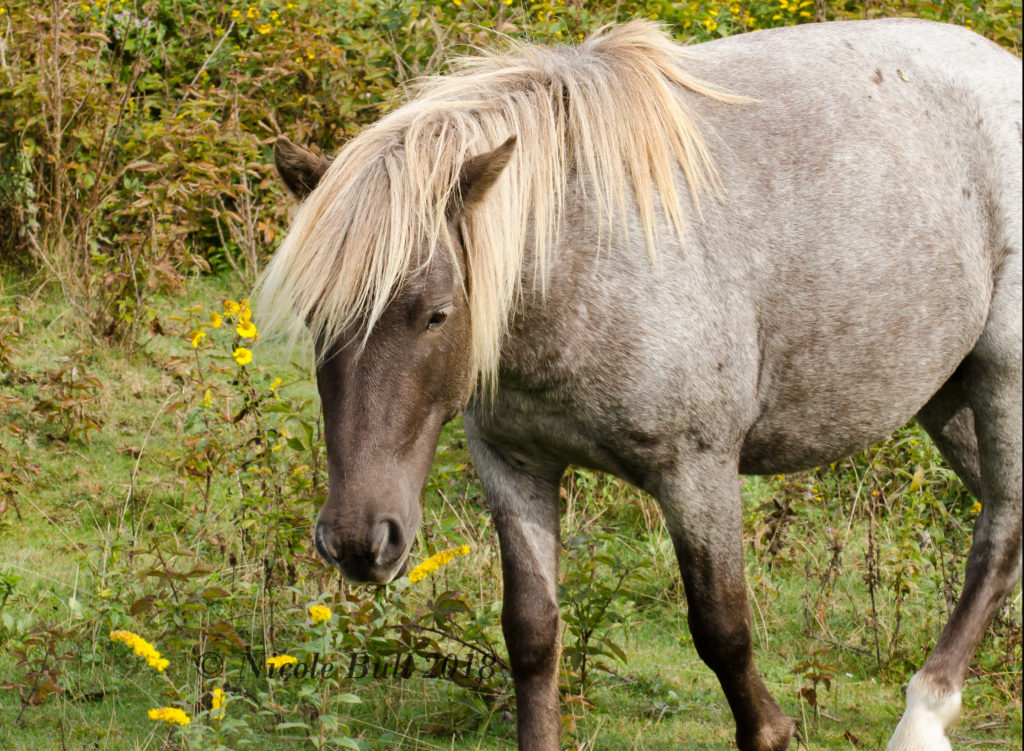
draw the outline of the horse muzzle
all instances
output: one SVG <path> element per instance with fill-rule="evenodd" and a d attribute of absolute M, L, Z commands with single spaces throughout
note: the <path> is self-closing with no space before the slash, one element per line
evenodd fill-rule
<path fill-rule="evenodd" d="M 346 579 L 355 583 L 368 583 L 385 584 L 395 578 L 404 567 L 409 547 L 400 521 L 395 516 L 385 515 L 371 521 L 362 535 L 351 535 L 352 529 L 341 529 L 324 521 L 317 522 L 314 534 L 315 547 L 324 560 L 338 569 Z"/>

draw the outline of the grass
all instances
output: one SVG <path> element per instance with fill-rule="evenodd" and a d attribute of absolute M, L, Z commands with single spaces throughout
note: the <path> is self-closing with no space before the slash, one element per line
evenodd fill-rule
<path fill-rule="evenodd" d="M 131 350 L 91 340 L 52 288 L 21 277 L 3 278 L 1 308 L 16 304 L 25 326 L 11 364 L 0 376 L 5 401 L 0 471 L 31 464 L 39 469 L 7 496 L 0 523 L 0 677 L 14 688 L 0 691 L 0 748 L 214 748 L 214 736 L 194 734 L 213 724 L 205 710 L 209 687 L 196 672 L 193 651 L 212 646 L 230 652 L 216 632 L 226 622 L 249 644 L 300 650 L 312 640 L 304 606 L 322 600 L 350 619 L 329 638 L 340 664 L 354 643 L 384 644 L 389 623 L 419 612 L 443 625 L 440 645 L 458 652 L 455 636 L 472 644 L 501 643 L 496 619 L 501 583 L 496 546 L 458 421 L 444 430 L 428 489 L 416 557 L 465 542 L 473 549 L 421 585 L 383 595 L 345 586 L 313 556 L 307 532 L 322 496 L 314 447 L 286 448 L 276 488 L 288 491 L 280 504 L 269 491 L 255 503 L 250 418 L 195 427 L 189 421 L 207 386 L 234 411 L 243 387 L 229 359 L 205 352 L 200 380 L 193 374 L 186 308 L 244 294 L 232 277 L 200 278 L 158 301 L 159 330 Z M 911 426 L 883 445 L 829 468 L 790 477 L 748 478 L 744 484 L 745 547 L 759 670 L 786 711 L 801 720 L 804 746 L 811 749 L 881 748 L 899 717 L 905 682 L 926 657 L 946 617 L 950 593 L 958 592 L 973 517 L 971 500 L 921 433 Z M 733 748 L 731 715 L 713 676 L 698 658 L 690 639 L 673 551 L 653 502 L 617 480 L 574 469 L 564 482 L 563 539 L 618 558 L 589 570 L 589 555 L 565 555 L 563 583 L 570 589 L 592 580 L 594 596 L 611 602 L 610 615 L 590 625 L 623 651 L 624 660 L 594 655 L 584 697 L 563 703 L 566 745 L 581 749 Z M 216 742 L 225 748 L 308 748 L 331 722 L 343 726 L 321 745 L 331 749 L 350 737 L 363 749 L 505 749 L 513 747 L 512 705 L 507 684 L 482 693 L 430 678 L 340 681 L 323 694 L 318 683 L 225 678 L 222 684 L 234 698 Z M 982 643 L 965 689 L 963 717 L 953 735 L 955 748 L 1021 748 L 1021 616 L 1019 587 Z M 71 421 L 93 416 L 102 429 L 62 438 L 60 425 L 33 410 L 52 373 L 71 364 L 103 384 Z M 246 377 L 261 390 L 278 375 L 299 379 L 286 389 L 287 425 L 305 415 L 315 425 L 315 390 L 309 376 L 274 345 L 263 345 Z M 109 629 L 127 627 L 155 642 L 171 662 L 166 679 L 105 638 Z M 37 660 L 48 645 L 71 659 L 47 662 L 57 690 L 23 707 L 18 694 L 31 686 L 15 652 Z M 213 474 L 208 488 L 184 469 L 197 454 L 191 439 L 218 440 L 234 468 Z M 147 709 L 166 704 L 188 707 L 195 719 L 188 735 L 147 720 Z M 471 610 L 445 622 L 437 605 L 446 589 L 459 593 Z M 625 586 L 609 595 L 612 579 L 628 570 Z M 579 694 L 577 680 L 566 672 L 566 696 Z"/>

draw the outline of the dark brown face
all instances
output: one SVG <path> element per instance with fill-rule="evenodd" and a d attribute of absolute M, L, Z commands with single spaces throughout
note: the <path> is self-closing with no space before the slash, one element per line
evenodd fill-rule
<path fill-rule="evenodd" d="M 395 577 L 403 567 L 420 519 L 420 494 L 431 465 L 441 427 L 460 412 L 472 390 L 468 312 L 460 270 L 440 251 L 428 269 L 414 277 L 393 299 L 360 351 L 361 332 L 352 342 L 334 345 L 324 355 L 316 376 L 324 416 L 330 492 L 317 520 L 314 538 L 318 553 L 352 581 L 385 583 Z"/>
<path fill-rule="evenodd" d="M 471 358 L 470 319 L 464 283 L 464 252 L 457 228 L 460 216 L 484 198 L 508 163 L 516 142 L 514 135 L 491 151 L 470 158 L 461 167 L 456 201 L 450 208 L 448 232 L 455 246 L 456 263 L 445 249 L 439 249 L 429 267 L 414 274 L 396 294 L 363 345 L 364 331 L 352 331 L 333 343 L 319 343 L 317 380 L 324 416 L 329 479 L 329 497 L 317 517 L 314 538 L 318 553 L 352 581 L 385 583 L 402 571 L 421 516 L 420 495 L 431 465 L 442 425 L 460 412 L 476 384 Z M 275 164 L 286 185 L 300 200 L 314 190 L 331 163 L 280 137 L 275 145 Z"/>

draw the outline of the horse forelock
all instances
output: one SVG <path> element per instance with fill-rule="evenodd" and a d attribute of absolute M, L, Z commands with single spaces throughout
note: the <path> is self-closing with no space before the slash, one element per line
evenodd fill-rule
<path fill-rule="evenodd" d="M 284 329 L 294 340 L 306 325 L 318 341 L 332 341 L 357 323 L 366 336 L 409 275 L 440 252 L 452 252 L 446 226 L 458 191 L 461 166 L 470 158 L 493 148 L 511 134 L 519 139 L 506 170 L 484 200 L 458 216 L 466 249 L 473 365 L 485 388 L 493 383 L 507 322 L 518 293 L 524 260 L 528 254 L 541 281 L 559 224 L 570 169 L 587 174 L 605 235 L 633 209 L 639 219 L 652 255 L 657 252 L 656 201 L 682 242 L 685 229 L 676 182 L 677 169 L 684 175 L 693 198 L 716 186 L 716 173 L 695 119 L 680 95 L 680 88 L 725 101 L 745 101 L 692 77 L 681 67 L 688 56 L 654 23 L 637 21 L 601 30 L 578 46 L 546 47 L 511 42 L 505 51 L 455 60 L 449 74 L 425 79 L 416 87 L 412 99 L 348 142 L 298 211 L 289 232 L 260 280 L 256 296 L 264 329 Z"/>

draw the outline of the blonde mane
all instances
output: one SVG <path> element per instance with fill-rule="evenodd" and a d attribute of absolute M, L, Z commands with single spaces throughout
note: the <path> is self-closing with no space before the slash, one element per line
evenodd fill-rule
<path fill-rule="evenodd" d="M 473 365 L 485 389 L 496 377 L 502 338 L 519 289 L 522 267 L 528 246 L 541 280 L 556 236 L 570 169 L 589 175 L 603 230 L 627 214 L 627 199 L 634 201 L 652 255 L 657 247 L 655 198 L 681 240 L 685 230 L 675 178 L 676 167 L 682 170 L 693 198 L 716 186 L 716 174 L 695 119 L 678 93 L 678 87 L 721 100 L 744 101 L 688 75 L 681 67 L 688 55 L 655 23 L 636 21 L 599 31 L 578 46 L 547 47 L 512 43 L 504 51 L 455 60 L 450 73 L 420 82 L 412 99 L 348 142 L 299 209 L 288 234 L 262 276 L 257 291 L 258 309 L 265 329 L 285 327 L 294 337 L 306 326 L 319 341 L 331 341 L 357 322 L 368 333 L 409 275 L 439 252 L 452 252 L 445 213 L 457 195 L 461 167 L 470 157 L 489 151 L 513 134 L 519 138 L 507 168 L 483 201 L 460 216 L 466 249 Z"/>

